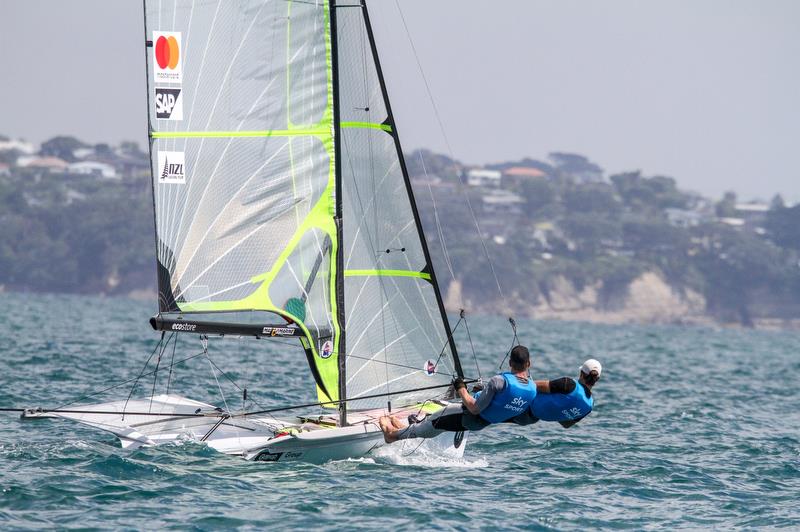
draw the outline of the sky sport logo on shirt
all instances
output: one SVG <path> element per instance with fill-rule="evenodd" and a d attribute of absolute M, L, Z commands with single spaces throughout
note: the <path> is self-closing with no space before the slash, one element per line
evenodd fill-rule
<path fill-rule="evenodd" d="M 164 184 L 185 184 L 186 180 L 185 167 L 185 159 L 184 152 L 174 152 L 158 151 L 158 182 Z"/>
<path fill-rule="evenodd" d="M 154 81 L 168 83 L 182 83 L 182 65 L 181 32 L 163 32 L 153 31 Z"/>
<path fill-rule="evenodd" d="M 155 110 L 157 119 L 172 120 L 178 121 L 183 119 L 183 106 L 182 89 L 178 88 L 157 88 L 155 90 Z"/>
<path fill-rule="evenodd" d="M 516 412 L 522 412 L 525 406 L 528 402 L 520 397 L 514 397 L 510 404 L 507 404 L 503 407 L 506 409 L 512 410 Z"/>

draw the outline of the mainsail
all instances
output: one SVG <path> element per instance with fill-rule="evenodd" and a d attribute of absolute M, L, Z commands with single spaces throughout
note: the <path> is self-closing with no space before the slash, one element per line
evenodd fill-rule
<path fill-rule="evenodd" d="M 304 348 L 322 402 L 339 403 L 343 422 L 348 410 L 386 405 L 386 399 L 357 400 L 359 396 L 385 394 L 400 406 L 445 392 L 429 390 L 462 373 L 421 227 L 379 63 L 365 3 L 298 0 L 146 0 L 145 13 L 148 44 L 148 91 L 160 312 L 151 322 L 157 329 L 210 334 L 298 337 Z"/>

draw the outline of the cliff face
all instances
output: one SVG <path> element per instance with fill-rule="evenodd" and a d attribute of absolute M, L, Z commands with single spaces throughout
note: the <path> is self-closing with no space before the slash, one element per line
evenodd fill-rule
<path fill-rule="evenodd" d="M 603 287 L 601 283 L 578 290 L 567 278 L 559 277 L 551 284 L 546 295 L 538 296 L 532 300 L 516 292 L 509 297 L 509 305 L 513 308 L 507 308 L 498 300 L 481 302 L 465 299 L 463 305 L 472 312 L 513 314 L 541 319 L 571 320 L 615 324 L 628 323 L 651 324 L 724 325 L 739 325 L 720 321 L 706 311 L 706 299 L 701 294 L 689 289 L 678 290 L 665 281 L 659 273 L 651 271 L 642 274 L 631 282 L 623 292 L 618 292 L 609 297 L 601 297 Z M 449 285 L 445 299 L 447 309 L 456 312 L 461 305 L 463 290 L 460 282 L 454 281 Z M 757 319 L 753 320 L 753 326 L 760 328 L 800 328 L 800 320 Z"/>

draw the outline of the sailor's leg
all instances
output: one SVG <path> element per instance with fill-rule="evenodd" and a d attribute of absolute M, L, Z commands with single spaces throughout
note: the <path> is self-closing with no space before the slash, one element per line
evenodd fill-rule
<path fill-rule="evenodd" d="M 379 420 L 379 425 L 384 434 L 384 438 L 387 443 L 391 443 L 397 440 L 397 434 L 408 426 L 395 416 L 388 415 L 386 416 L 382 416 Z"/>
<path fill-rule="evenodd" d="M 405 428 L 397 431 L 392 436 L 392 441 L 419 438 L 433 438 L 445 431 L 435 428 L 432 419 L 433 416 L 429 416 L 419 423 L 412 423 Z"/>
<path fill-rule="evenodd" d="M 464 431 L 460 419 L 463 414 L 463 410 L 461 404 L 451 404 L 442 410 L 426 417 L 426 418 L 417 423 L 411 423 L 406 427 L 391 434 L 391 441 L 418 438 L 433 438 L 446 431 Z"/>
<path fill-rule="evenodd" d="M 390 418 L 393 428 L 398 430 L 403 429 L 407 427 L 409 423 L 400 419 L 398 416 L 390 416 Z"/>

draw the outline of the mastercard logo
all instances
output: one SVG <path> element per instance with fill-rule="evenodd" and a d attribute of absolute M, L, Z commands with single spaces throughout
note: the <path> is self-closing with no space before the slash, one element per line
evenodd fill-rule
<path fill-rule="evenodd" d="M 167 69 L 174 70 L 178 64 L 180 56 L 178 41 L 174 36 L 170 36 L 166 37 L 162 35 L 157 40 L 155 46 L 155 55 L 156 61 L 160 69 Z"/>

